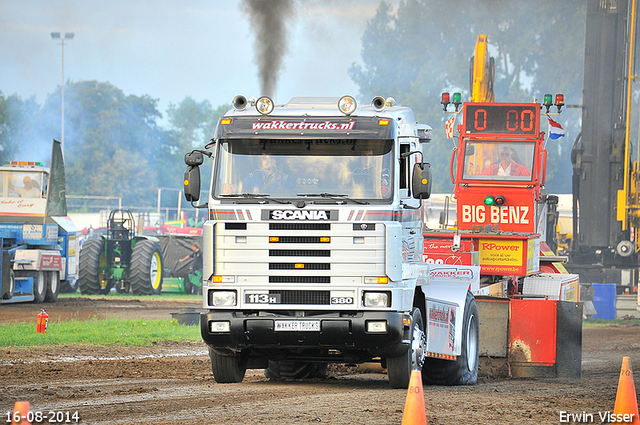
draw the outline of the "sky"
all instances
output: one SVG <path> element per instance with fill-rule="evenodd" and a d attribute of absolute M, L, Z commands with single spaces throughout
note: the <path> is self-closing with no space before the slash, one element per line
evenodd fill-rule
<path fill-rule="evenodd" d="M 214 108 L 229 103 L 235 95 L 242 94 L 248 97 L 262 95 L 254 45 L 255 35 L 243 2 L 249 0 L 109 0 L 0 0 L 0 90 L 5 96 L 16 94 L 25 99 L 34 96 L 40 105 L 62 82 L 62 46 L 51 38 L 51 32 L 74 32 L 74 38 L 64 42 L 64 79 L 73 82 L 92 80 L 111 83 L 128 95 L 147 95 L 159 100 L 158 109 L 164 116 L 170 102 L 176 104 L 189 95 L 198 102 L 208 100 Z M 347 94 L 358 95 L 358 88 L 348 75 L 348 69 L 354 63 L 361 64 L 362 37 L 368 20 L 375 16 L 380 0 L 292 0 L 294 7 L 287 14 L 288 46 L 273 96 L 276 103 L 285 103 L 293 96 L 341 96 Z"/>

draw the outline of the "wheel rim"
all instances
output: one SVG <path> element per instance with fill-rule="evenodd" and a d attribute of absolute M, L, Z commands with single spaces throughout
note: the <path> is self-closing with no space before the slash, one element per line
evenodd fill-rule
<path fill-rule="evenodd" d="M 45 283 L 44 274 L 43 272 L 39 272 L 38 274 L 38 278 L 37 287 L 38 294 L 44 294 L 46 288 Z"/>
<path fill-rule="evenodd" d="M 58 292 L 58 286 L 59 282 L 58 273 L 56 272 L 52 272 L 51 275 L 51 280 L 50 284 L 51 292 L 55 294 L 56 293 Z"/>
<path fill-rule="evenodd" d="M 161 277 L 160 268 L 161 262 L 159 254 L 155 251 L 151 258 L 150 271 L 150 279 L 152 287 L 155 290 L 159 289 Z"/>
<path fill-rule="evenodd" d="M 14 269 L 10 269 L 9 276 L 9 297 L 12 297 L 14 293 L 15 289 L 15 274 L 13 270 Z"/>
<path fill-rule="evenodd" d="M 108 287 L 108 281 L 106 273 L 107 261 L 106 253 L 102 252 L 99 259 L 98 268 L 98 277 L 100 284 L 101 289 L 104 289 Z"/>
<path fill-rule="evenodd" d="M 417 369 L 421 370 L 423 366 L 425 358 L 426 348 L 426 338 L 425 334 L 421 328 L 416 325 L 413 331 L 413 335 L 411 351 L 411 369 L 413 370 Z"/>
<path fill-rule="evenodd" d="M 477 320 L 475 315 L 470 315 L 467 329 L 468 329 L 466 337 L 467 343 L 467 366 L 469 371 L 475 370 L 477 361 L 478 345 L 478 340 L 477 336 L 478 332 Z"/>

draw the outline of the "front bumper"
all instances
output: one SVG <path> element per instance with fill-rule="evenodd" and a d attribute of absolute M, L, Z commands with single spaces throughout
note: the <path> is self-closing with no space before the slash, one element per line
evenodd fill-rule
<path fill-rule="evenodd" d="M 263 353 L 279 351 L 297 351 L 312 350 L 320 356 L 325 353 L 330 357 L 329 353 L 336 350 L 351 353 L 350 358 L 394 357 L 406 352 L 410 344 L 410 315 L 400 312 L 382 312 L 376 311 L 345 314 L 339 316 L 334 313 L 318 314 L 311 316 L 298 317 L 272 314 L 268 315 L 246 314 L 242 312 L 230 312 L 209 312 L 201 314 L 201 332 L 204 342 L 215 350 L 239 352 L 249 349 L 253 351 Z M 312 320 L 320 322 L 320 331 L 275 331 L 275 320 Z M 386 332 L 367 332 L 367 325 L 369 321 L 386 322 Z M 210 332 L 210 324 L 212 322 L 229 322 L 229 332 Z M 354 356 L 353 352 L 362 352 Z"/>

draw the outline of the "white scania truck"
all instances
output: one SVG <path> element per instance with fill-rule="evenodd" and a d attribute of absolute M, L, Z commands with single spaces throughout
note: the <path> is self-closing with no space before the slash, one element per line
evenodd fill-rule
<path fill-rule="evenodd" d="M 387 370 L 391 388 L 407 388 L 412 369 L 421 369 L 425 382 L 453 385 L 476 383 L 478 368 L 478 311 L 471 291 L 477 288 L 479 268 L 425 264 L 423 257 L 422 200 L 430 197 L 430 164 L 423 162 L 421 146 L 432 138 L 430 126 L 418 124 L 411 109 L 394 105 L 393 99 L 374 98 L 370 105 L 357 108 L 355 98 L 294 98 L 288 104 L 276 105 L 267 96 L 254 100 L 236 96 L 233 109 L 221 119 L 211 144 L 186 154 L 185 198 L 194 204 L 200 196 L 200 166 L 206 156 L 213 159 L 213 175 L 207 205 L 209 215 L 204 227 L 203 303 L 208 311 L 201 314 L 202 338 L 209 347 L 213 375 L 218 383 L 242 382 L 247 368 L 263 368 L 269 378 L 301 378 L 324 375 L 328 363 L 380 362 Z"/>

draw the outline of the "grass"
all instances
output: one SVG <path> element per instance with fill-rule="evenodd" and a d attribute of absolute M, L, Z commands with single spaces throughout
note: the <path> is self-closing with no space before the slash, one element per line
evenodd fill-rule
<path fill-rule="evenodd" d="M 584 319 L 583 322 L 583 327 L 598 327 L 617 326 L 636 327 L 640 327 L 640 319 L 624 319 L 626 320 L 618 319 L 611 320 L 603 319 Z"/>
<path fill-rule="evenodd" d="M 59 345 L 93 345 L 112 346 L 116 345 L 135 346 L 147 346 L 164 341 L 201 341 L 200 326 L 189 326 L 178 324 L 176 320 L 149 320 L 141 319 L 131 320 L 109 319 L 101 320 L 93 319 L 89 321 L 70 320 L 49 322 L 47 334 L 36 333 L 36 323 L 24 322 L 12 324 L 0 324 L 0 347 L 13 347 Z"/>
<path fill-rule="evenodd" d="M 130 293 L 126 294 L 121 294 L 113 291 L 108 294 L 102 295 L 83 295 L 78 292 L 72 293 L 62 293 L 58 295 L 60 299 L 76 298 L 97 299 L 109 299 L 113 298 L 120 299 L 137 299 L 154 301 L 152 300 L 187 300 L 202 301 L 202 295 L 195 295 L 180 293 L 164 293 L 160 295 L 135 295 Z"/>

